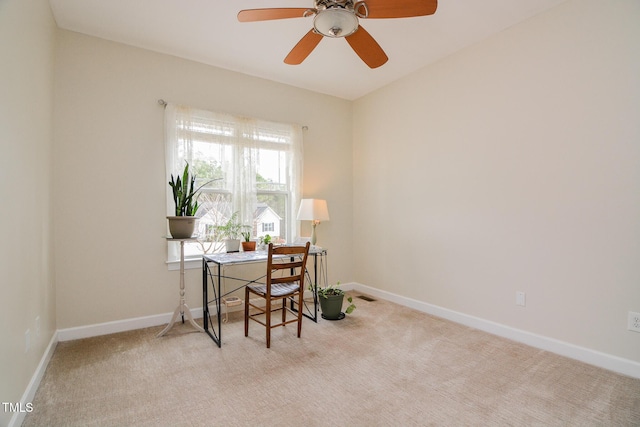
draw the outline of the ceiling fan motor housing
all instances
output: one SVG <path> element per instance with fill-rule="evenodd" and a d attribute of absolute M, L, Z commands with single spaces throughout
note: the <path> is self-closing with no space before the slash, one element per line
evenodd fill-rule
<path fill-rule="evenodd" d="M 359 28 L 358 17 L 362 17 L 366 18 L 368 12 L 365 4 L 361 1 L 356 3 L 352 0 L 315 0 L 316 10 L 316 15 L 314 19 L 314 28 L 316 32 L 325 36 L 334 38 L 350 36 Z"/>

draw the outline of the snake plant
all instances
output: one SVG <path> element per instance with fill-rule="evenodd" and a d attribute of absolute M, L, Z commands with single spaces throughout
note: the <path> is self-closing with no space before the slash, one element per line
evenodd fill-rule
<path fill-rule="evenodd" d="M 195 189 L 196 175 L 189 175 L 189 165 L 187 162 L 181 176 L 177 174 L 176 178 L 172 173 L 169 184 L 172 189 L 175 206 L 175 216 L 195 216 L 198 209 L 198 198 L 200 189 L 210 182 L 208 182 Z"/>

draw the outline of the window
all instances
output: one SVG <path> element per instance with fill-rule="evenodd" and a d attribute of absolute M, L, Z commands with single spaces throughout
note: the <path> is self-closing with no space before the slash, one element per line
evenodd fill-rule
<path fill-rule="evenodd" d="M 262 232 L 274 232 L 275 229 L 274 224 L 275 223 L 263 223 L 262 226 Z"/>
<path fill-rule="evenodd" d="M 199 200 L 198 221 L 198 242 L 185 244 L 185 257 L 193 257 L 206 253 L 224 251 L 224 244 L 216 226 L 225 224 L 234 214 L 255 239 L 269 233 L 275 242 L 291 242 L 297 233 L 295 214 L 300 198 L 302 151 L 302 139 L 300 126 L 265 121 L 200 110 L 184 106 L 168 104 L 165 111 L 167 178 L 183 169 L 185 162 L 189 163 L 191 171 L 196 175 L 198 185 L 204 184 Z M 170 243 L 169 261 L 179 258 L 179 247 Z M 167 212 L 173 212 L 173 202 L 167 184 Z"/>

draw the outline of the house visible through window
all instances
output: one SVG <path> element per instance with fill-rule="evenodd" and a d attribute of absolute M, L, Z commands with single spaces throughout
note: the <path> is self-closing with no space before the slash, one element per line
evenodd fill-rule
<path fill-rule="evenodd" d="M 191 257 L 206 253 L 224 251 L 224 237 L 218 227 L 225 224 L 231 219 L 237 219 L 256 240 L 269 233 L 274 242 L 291 242 L 297 232 L 295 214 L 300 198 L 300 180 L 302 156 L 302 139 L 300 126 L 239 117 L 168 104 L 165 113 L 167 172 L 167 182 L 171 174 L 180 173 L 187 161 L 198 185 L 204 184 L 199 200 L 197 242 L 185 244 L 185 256 Z M 169 246 L 169 261 L 178 259 L 178 244 Z M 167 211 L 170 216 L 174 208 L 170 192 L 167 198 Z"/>

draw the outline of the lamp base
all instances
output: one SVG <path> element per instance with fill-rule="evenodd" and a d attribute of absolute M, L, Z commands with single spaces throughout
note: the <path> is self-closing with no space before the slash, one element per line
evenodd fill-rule
<path fill-rule="evenodd" d="M 315 246 L 316 244 L 316 225 L 315 220 L 312 225 L 312 233 L 310 243 L 311 241 L 311 245 Z"/>

